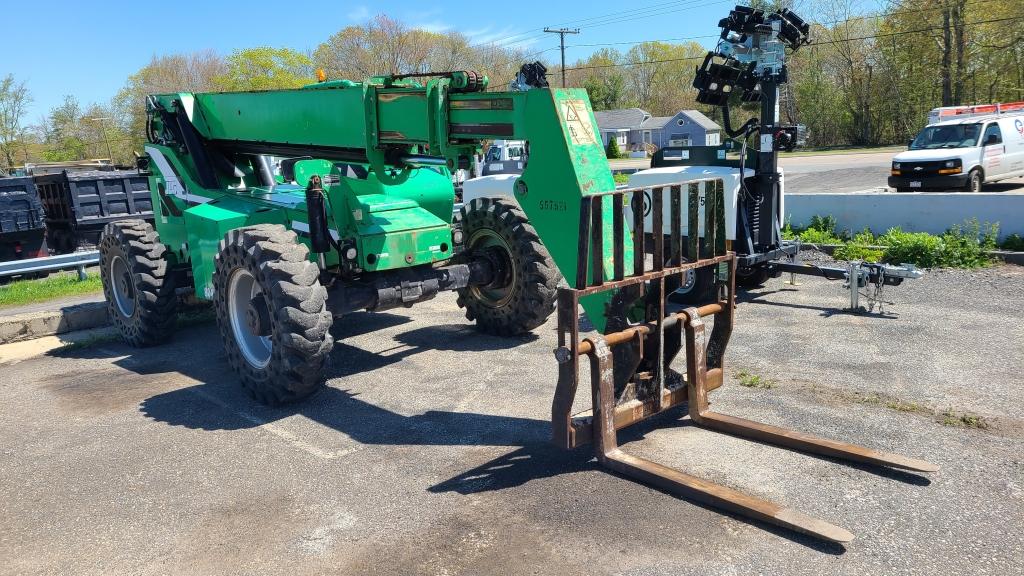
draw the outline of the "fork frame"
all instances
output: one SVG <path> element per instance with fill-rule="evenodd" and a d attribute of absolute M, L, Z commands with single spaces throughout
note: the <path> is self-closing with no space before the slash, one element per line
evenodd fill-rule
<path fill-rule="evenodd" d="M 691 420 L 697 426 L 797 450 L 865 464 L 898 468 L 915 472 L 933 472 L 939 469 L 928 462 L 833 440 L 826 439 L 709 410 L 709 393 L 724 382 L 724 356 L 734 323 L 736 255 L 724 249 L 723 181 L 712 179 L 688 184 L 688 231 L 699 230 L 699 183 L 705 186 L 705 225 L 703 237 L 689 233 L 686 259 L 682 258 L 681 197 L 684 184 L 648 189 L 652 197 L 653 269 L 647 272 L 643 253 L 643 189 L 630 189 L 592 196 L 581 210 L 582 234 L 595 229 L 591 246 L 601 246 L 602 212 L 598 198 L 613 194 L 615 211 L 622 209 L 625 194 L 633 194 L 635 247 L 634 270 L 628 277 L 617 259 L 612 280 L 604 281 L 601 259 L 589 257 L 586 236 L 581 237 L 578 274 L 574 287 L 560 289 L 558 296 L 558 346 L 559 377 L 552 405 L 553 441 L 567 450 L 592 442 L 599 462 L 614 471 L 695 501 L 832 542 L 844 543 L 854 539 L 850 531 L 791 509 L 623 452 L 618 444 L 617 431 L 678 406 L 686 405 Z M 607 290 L 619 290 L 625 300 L 645 298 L 645 322 L 610 322 L 608 326 L 627 325 L 624 329 L 602 335 L 591 333 L 580 339 L 579 298 Z M 665 296 L 687 271 L 717 266 L 718 277 L 713 301 L 674 312 L 666 310 Z M 593 409 L 577 414 L 571 413 L 580 378 L 580 357 L 588 357 Z M 670 252 L 665 259 L 662 204 L 666 190 L 670 198 Z M 685 354 L 685 377 L 670 368 L 680 351 Z M 616 239 L 621 237 L 624 217 L 614 215 Z M 714 321 L 709 335 L 704 320 L 710 316 Z M 587 275 L 588 259 L 591 265 L 592 278 Z M 613 257 L 622 259 L 621 249 Z"/>

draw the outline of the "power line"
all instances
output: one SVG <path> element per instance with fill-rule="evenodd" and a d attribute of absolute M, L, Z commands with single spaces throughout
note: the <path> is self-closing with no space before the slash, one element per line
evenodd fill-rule
<path fill-rule="evenodd" d="M 580 28 L 590 28 L 664 15 L 713 5 L 733 2 L 735 0 L 718 0 L 705 4 L 696 4 L 699 0 L 685 0 L 681 2 L 677 0 L 672 2 L 664 2 L 644 7 L 610 13 L 566 22 L 561 25 L 580 24 Z M 531 30 L 475 45 L 469 47 L 477 47 L 504 48 L 511 44 L 519 43 L 544 36 L 544 32 L 537 33 Z M 682 3 L 689 3 L 685 6 L 670 10 L 661 10 L 661 8 Z M 515 42 L 507 42 L 515 38 Z M 518 38 L 525 35 L 525 38 Z"/>
<path fill-rule="evenodd" d="M 634 45 L 649 42 L 671 42 L 720 38 L 720 34 L 654 39 L 649 39 L 634 41 L 607 42 L 601 43 L 585 43 L 569 45 L 566 48 L 583 47 L 594 47 L 624 45 Z M 879 12 L 861 15 L 849 18 L 831 21 L 811 23 L 821 26 L 832 26 L 857 20 L 866 20 L 874 18 L 881 18 L 944 9 L 940 6 L 927 7 L 929 8 L 912 9 L 889 12 Z M 967 2 L 964 6 L 974 6 L 991 2 L 998 0 L 978 0 L 974 2 Z"/>
<path fill-rule="evenodd" d="M 898 36 L 943 29 L 943 25 L 891 33 L 870 35 L 829 41 L 820 41 L 812 42 L 807 46 L 829 45 L 855 41 Z M 568 71 L 632 66 L 650 64 L 703 60 L 706 56 L 685 57 L 653 60 L 574 67 L 566 69 Z M 1024 15 L 964 23 L 964 26 L 968 26 L 1024 19 Z"/>
<path fill-rule="evenodd" d="M 663 2 L 647 6 L 580 19 L 572 20 L 555 25 L 558 26 L 566 26 L 605 18 L 616 15 L 627 13 L 635 13 L 647 11 L 656 8 L 680 3 L 680 0 L 673 0 L 669 2 Z M 536 29 L 529 30 L 503 37 L 484 43 L 477 44 L 479 46 L 508 43 L 507 41 L 518 38 L 522 36 L 529 36 L 526 38 L 521 38 L 512 43 L 519 43 L 537 37 L 544 36 L 543 32 L 538 33 Z M 696 0 L 681 0 L 684 2 L 692 2 Z"/>
<path fill-rule="evenodd" d="M 865 36 L 827 41 L 812 42 L 811 46 L 820 45 L 828 45 L 846 42 L 879 38 L 886 38 L 944 29 L 944 26 L 934 26 L 930 27 L 913 30 L 879 34 Z M 1015 16 L 995 19 L 971 22 L 965 22 L 963 26 L 968 26 L 1024 19 L 1024 16 Z"/>

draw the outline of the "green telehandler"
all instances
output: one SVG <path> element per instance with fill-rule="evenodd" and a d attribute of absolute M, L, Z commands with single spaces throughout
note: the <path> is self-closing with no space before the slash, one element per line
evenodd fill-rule
<path fill-rule="evenodd" d="M 616 444 L 616 430 L 684 404 L 696 424 L 803 450 L 874 464 L 929 471 L 928 463 L 725 416 L 708 410 L 707 393 L 723 383 L 723 356 L 733 325 L 735 257 L 725 244 L 721 178 L 651 189 L 654 230 L 645 230 L 642 211 L 643 189 L 616 190 L 585 90 L 548 88 L 539 63 L 520 71 L 521 90 L 487 93 L 488 78 L 473 72 L 379 76 L 358 83 L 344 80 L 321 81 L 300 89 L 257 92 L 164 94 L 148 97 L 147 144 L 139 165 L 150 177 L 156 227 L 137 220 L 109 223 L 100 242 L 102 277 L 110 314 L 125 340 L 137 347 L 158 344 L 172 332 L 177 298 L 183 291 L 212 302 L 228 359 L 245 388 L 261 402 L 276 404 L 300 400 L 323 386 L 322 369 L 334 343 L 330 331 L 334 319 L 349 312 L 411 306 L 446 290 L 459 291 L 458 302 L 481 330 L 498 335 L 522 334 L 542 325 L 557 308 L 559 376 L 551 411 L 555 442 L 568 449 L 593 441 L 599 461 L 615 470 L 709 504 L 836 542 L 853 538 L 845 530 L 785 508 L 623 453 Z M 528 161 L 511 198 L 477 198 L 452 218 L 454 193 L 449 172 L 466 166 L 484 140 L 513 139 L 528 141 Z M 713 269 L 716 288 L 706 302 L 680 310 L 667 309 L 664 296 L 675 290 L 686 272 Z M 590 359 L 592 410 L 572 414 L 583 357 Z M 694 231 L 701 211 L 703 236 L 681 237 L 683 218 Z M 685 355 L 685 376 L 671 368 L 674 358 Z M 704 186 L 703 209 L 698 212 L 698 186 Z M 703 318 L 715 318 L 706 337 Z M 589 322 L 580 324 L 581 306 Z"/>

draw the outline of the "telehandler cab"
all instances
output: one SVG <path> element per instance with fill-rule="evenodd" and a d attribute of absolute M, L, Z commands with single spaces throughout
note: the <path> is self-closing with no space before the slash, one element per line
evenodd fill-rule
<path fill-rule="evenodd" d="M 593 441 L 599 462 L 622 473 L 720 508 L 836 542 L 849 541 L 852 534 L 827 522 L 627 454 L 616 443 L 616 430 L 685 404 L 695 425 L 832 457 L 923 472 L 937 470 L 926 462 L 816 437 L 709 411 L 708 392 L 724 383 L 724 355 L 734 320 L 736 261 L 725 240 L 722 178 L 648 189 L 654 214 L 649 232 L 642 216 L 642 188 L 616 190 L 585 90 L 552 88 L 527 65 L 522 75 L 529 90 L 485 93 L 489 79 L 474 72 L 379 76 L 359 83 L 343 80 L 323 81 L 300 89 L 257 92 L 152 95 L 148 100 L 148 142 L 139 166 L 150 174 L 156 228 L 137 220 L 108 224 L 100 244 L 103 285 L 112 318 L 127 342 L 141 347 L 162 342 L 173 328 L 177 293 L 190 292 L 213 303 L 227 356 L 245 388 L 261 401 L 272 404 L 301 400 L 322 386 L 322 369 L 333 345 L 331 323 L 346 312 L 409 306 L 454 289 L 467 316 L 486 332 L 507 336 L 537 329 L 557 307 L 559 376 L 552 408 L 554 441 L 567 449 Z M 450 171 L 465 167 L 484 139 L 527 140 L 530 159 L 514 187 L 515 198 L 480 198 L 464 206 L 454 221 Z M 707 301 L 673 312 L 664 297 L 675 290 L 688 270 L 712 272 L 715 286 Z M 592 410 L 573 415 L 581 357 L 589 359 Z M 685 376 L 672 368 L 680 352 L 685 358 Z M 683 239 L 683 219 L 689 230 L 704 230 Z M 584 309 L 590 326 L 582 327 L 578 308 Z"/>

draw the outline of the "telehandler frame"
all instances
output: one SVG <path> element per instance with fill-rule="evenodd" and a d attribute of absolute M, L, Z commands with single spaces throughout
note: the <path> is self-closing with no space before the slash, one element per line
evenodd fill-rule
<path fill-rule="evenodd" d="M 850 533 L 793 511 L 625 454 L 618 446 L 614 431 L 685 402 L 696 425 L 831 456 L 924 472 L 937 469 L 928 463 L 805 435 L 708 411 L 708 392 L 724 382 L 724 353 L 732 330 L 736 260 L 725 239 L 721 179 L 651 189 L 654 217 L 650 235 L 644 229 L 641 189 L 616 191 L 587 94 L 581 89 L 550 89 L 537 73 L 524 91 L 486 92 L 487 77 L 470 71 L 433 74 L 380 76 L 362 82 L 326 81 L 295 90 L 209 94 L 175 93 L 149 97 L 146 153 L 139 164 L 150 176 L 156 227 L 137 220 L 110 223 L 100 240 L 101 271 L 110 314 L 127 342 L 141 346 L 159 343 L 171 334 L 177 293 L 186 291 L 213 302 L 227 357 L 245 388 L 261 401 L 272 404 L 302 400 L 323 386 L 323 366 L 334 344 L 330 330 L 335 318 L 352 311 L 409 307 L 444 290 L 456 290 L 469 319 L 491 334 L 510 335 L 537 329 L 558 308 L 560 374 L 552 409 L 554 440 L 567 449 L 592 441 L 602 465 L 710 504 L 836 542 L 849 541 Z M 499 138 L 527 140 L 530 158 L 514 189 L 515 198 L 482 198 L 465 205 L 453 223 L 451 171 L 465 166 L 484 140 Z M 714 276 L 711 300 L 676 312 L 668 310 L 665 296 L 678 288 L 687 270 L 706 270 Z M 571 415 L 582 355 L 590 358 L 592 413 Z M 681 237 L 684 202 L 690 231 L 699 230 L 699 186 L 705 187 L 704 232 Z M 680 351 L 686 359 L 685 377 L 671 368 Z M 626 229 L 627 200 L 633 202 L 633 230 Z M 589 332 L 583 339 L 579 307 L 585 311 Z M 705 335 L 706 318 L 713 318 L 713 329 Z M 572 284 L 558 290 L 559 275 Z"/>

